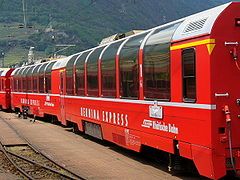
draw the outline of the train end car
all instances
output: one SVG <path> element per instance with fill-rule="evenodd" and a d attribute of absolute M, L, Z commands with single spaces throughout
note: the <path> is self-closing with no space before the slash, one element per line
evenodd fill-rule
<path fill-rule="evenodd" d="M 10 78 L 11 72 L 14 70 L 10 68 L 3 68 L 1 69 L 0 70 L 0 105 L 1 109 L 5 110 L 9 110 L 11 107 L 11 95 Z"/>

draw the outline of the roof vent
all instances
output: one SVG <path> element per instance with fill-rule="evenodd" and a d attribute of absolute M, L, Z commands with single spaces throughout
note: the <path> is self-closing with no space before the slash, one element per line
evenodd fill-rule
<path fill-rule="evenodd" d="M 189 23 L 185 28 L 183 32 L 184 33 L 188 33 L 194 31 L 196 31 L 202 29 L 204 25 L 207 20 L 207 18 L 203 18 L 205 19 L 202 19 L 195 21 Z"/>

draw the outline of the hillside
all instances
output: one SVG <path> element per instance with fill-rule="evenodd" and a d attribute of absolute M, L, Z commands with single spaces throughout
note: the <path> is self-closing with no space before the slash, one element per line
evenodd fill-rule
<path fill-rule="evenodd" d="M 34 46 L 37 53 L 43 56 L 51 56 L 53 52 L 58 50 L 55 44 L 75 44 L 76 47 L 60 52 L 64 54 L 70 54 L 96 45 L 105 37 L 120 32 L 126 32 L 135 29 L 146 29 L 201 11 L 229 1 L 227 0 L 167 0 L 79 0 L 25 0 L 27 29 L 23 28 L 24 24 L 23 17 L 22 1 L 18 0 L 0 0 L 0 52 L 5 52 L 5 64 L 9 65 L 18 61 L 23 61 L 26 57 L 29 47 Z"/>

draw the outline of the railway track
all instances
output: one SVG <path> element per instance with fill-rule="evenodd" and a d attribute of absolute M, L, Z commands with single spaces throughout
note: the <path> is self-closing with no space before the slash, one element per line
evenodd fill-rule
<path fill-rule="evenodd" d="M 11 120 L 7 118 L 1 118 L 1 120 L 23 140 L 27 143 L 23 144 L 4 144 L 0 141 L 0 156 L 3 162 L 2 163 L 9 167 L 11 173 L 16 175 L 22 179 L 74 179 L 72 180 L 85 179 L 78 175 L 69 171 L 64 167 L 58 164 L 52 159 L 51 159 L 44 154 L 36 147 L 31 144 L 27 138 L 26 138 L 16 129 L 7 121 Z"/>

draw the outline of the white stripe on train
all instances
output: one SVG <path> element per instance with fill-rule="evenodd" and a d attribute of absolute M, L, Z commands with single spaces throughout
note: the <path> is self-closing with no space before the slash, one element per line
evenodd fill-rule
<path fill-rule="evenodd" d="M 63 97 L 73 99 L 93 100 L 100 101 L 116 102 L 129 103 L 140 104 L 153 105 L 154 103 L 154 101 L 141 100 L 137 100 L 119 99 L 106 98 L 98 97 L 91 97 L 73 96 L 64 95 L 54 94 L 36 93 L 27 93 L 29 95 L 50 96 L 59 97 Z M 158 105 L 164 106 L 175 107 L 179 107 L 190 108 L 201 109 L 214 110 L 216 109 L 216 105 L 212 104 L 204 104 L 188 103 L 170 102 L 161 102 L 157 101 Z M 26 93 L 19 92 L 12 92 L 12 94 L 17 94 L 26 95 Z"/>

